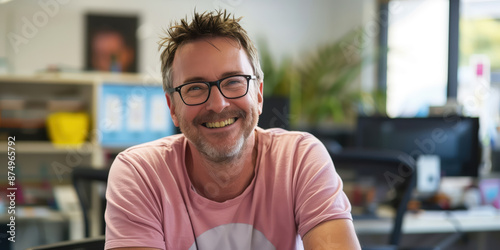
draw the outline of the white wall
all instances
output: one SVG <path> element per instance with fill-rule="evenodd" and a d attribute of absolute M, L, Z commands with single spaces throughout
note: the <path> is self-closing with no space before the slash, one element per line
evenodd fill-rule
<path fill-rule="evenodd" d="M 353 28 L 361 26 L 374 16 L 374 0 L 316 0 L 312 1 L 298 0 L 147 0 L 140 1 L 132 0 L 111 0 L 107 1 L 93 0 L 16 0 L 0 5 L 0 57 L 7 56 L 12 73 L 30 73 L 47 68 L 49 64 L 59 65 L 69 68 L 79 70 L 84 67 L 84 15 L 89 12 L 112 13 L 138 13 L 141 27 L 139 69 L 143 73 L 159 73 L 159 56 L 157 41 L 163 30 L 173 21 L 186 16 L 190 16 L 196 6 L 197 11 L 210 10 L 222 7 L 234 12 L 236 16 L 244 16 L 242 24 L 254 41 L 263 37 L 277 58 L 289 55 L 296 59 L 319 45 L 334 41 Z M 13 37 L 21 38 L 15 42 L 11 41 Z M 28 29 L 31 23 L 36 29 Z"/>

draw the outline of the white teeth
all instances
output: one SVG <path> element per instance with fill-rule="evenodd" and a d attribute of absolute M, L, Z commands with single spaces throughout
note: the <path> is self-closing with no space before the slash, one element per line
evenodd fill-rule
<path fill-rule="evenodd" d="M 213 122 L 208 122 L 206 123 L 206 127 L 211 128 L 219 128 L 224 127 L 228 125 L 233 124 L 235 122 L 235 118 L 231 118 L 223 121 Z"/>

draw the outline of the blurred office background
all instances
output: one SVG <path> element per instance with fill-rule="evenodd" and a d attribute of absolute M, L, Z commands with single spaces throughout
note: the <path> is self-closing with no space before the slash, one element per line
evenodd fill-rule
<path fill-rule="evenodd" d="M 71 185 L 72 170 L 77 167 L 108 169 L 115 155 L 126 147 L 179 132 L 172 125 L 162 93 L 158 41 L 172 21 L 191 16 L 195 8 L 199 11 L 225 9 L 243 18 L 241 22 L 260 50 L 265 76 L 265 111 L 258 125 L 308 131 L 319 137 L 331 152 L 356 145 L 357 117 L 419 118 L 436 117 L 458 116 L 479 118 L 477 137 L 481 151 L 470 146 L 471 156 L 480 159 L 475 174 L 469 174 L 473 181 L 458 181 L 463 189 L 483 176 L 498 178 L 500 144 L 500 0 L 317 0 L 311 1 L 289 0 L 186 0 L 107 1 L 55 0 L 0 0 L 0 137 L 2 157 L 7 163 L 7 141 L 9 136 L 16 136 L 16 185 L 19 189 L 17 200 L 18 216 L 16 233 L 20 240 L 10 245 L 2 231 L 0 235 L 1 248 L 23 249 L 32 245 L 85 237 L 78 200 Z M 6 191 L 8 174 L 6 169 L 0 173 L 2 225 L 8 223 Z M 116 54 L 100 51 L 93 42 L 95 37 L 118 43 L 121 49 Z M 99 226 L 93 226 L 91 235 L 99 235 Z M 54 225 L 56 229 L 48 233 L 43 229 Z M 103 189 L 96 188 L 93 193 L 102 195 Z M 92 219 L 100 221 L 97 211 Z"/>

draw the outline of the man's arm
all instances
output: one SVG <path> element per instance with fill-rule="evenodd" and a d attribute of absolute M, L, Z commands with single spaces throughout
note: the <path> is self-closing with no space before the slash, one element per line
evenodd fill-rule
<path fill-rule="evenodd" d="M 307 250 L 330 249 L 361 249 L 359 242 L 355 233 L 354 227 L 352 221 L 348 219 L 334 219 L 321 223 L 313 228 L 307 233 L 303 236 L 304 249 Z"/>

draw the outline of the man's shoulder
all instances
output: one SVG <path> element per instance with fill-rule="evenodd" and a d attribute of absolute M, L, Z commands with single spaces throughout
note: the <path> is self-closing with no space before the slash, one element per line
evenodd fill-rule
<path fill-rule="evenodd" d="M 147 152 L 149 154 L 156 152 L 161 152 L 163 153 L 171 151 L 176 151 L 183 148 L 185 138 L 183 134 L 177 134 L 165 137 L 152 141 L 132 146 L 128 148 L 121 152 L 122 155 L 133 155 L 137 154 L 142 155 Z"/>
<path fill-rule="evenodd" d="M 183 135 L 173 135 L 131 147 L 119 153 L 113 162 L 111 168 L 115 175 L 116 176 L 128 176 L 133 179 L 138 178 L 146 181 L 158 183 L 165 181 L 176 181 L 173 179 L 182 178 L 182 171 L 185 146 L 185 139 Z M 172 178 L 168 178 L 158 179 L 158 176 L 172 176 Z M 142 174 L 137 175 L 138 171 Z"/>
<path fill-rule="evenodd" d="M 303 141 L 311 140 L 314 141 L 318 141 L 318 139 L 311 134 L 307 132 L 299 131 L 291 131 L 280 128 L 271 128 L 267 129 L 257 128 L 257 131 L 262 135 L 258 138 L 262 138 L 262 142 L 265 144 L 283 143 L 286 144 L 293 143 L 297 143 Z"/>

